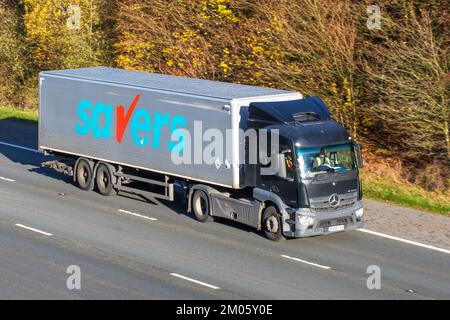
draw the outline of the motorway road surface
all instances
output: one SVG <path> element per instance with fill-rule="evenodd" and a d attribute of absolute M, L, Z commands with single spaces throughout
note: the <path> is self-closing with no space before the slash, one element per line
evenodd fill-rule
<path fill-rule="evenodd" d="M 0 144 L 0 299 L 450 299 L 450 254 L 429 249 L 357 231 L 339 233 L 318 237 L 270 242 L 253 229 L 224 221 L 198 223 L 179 202 L 169 203 L 156 200 L 146 201 L 137 196 L 125 194 L 109 197 L 78 189 L 69 178 L 41 166 L 41 162 L 52 159 L 41 154 Z M 0 140 L 35 148 L 35 138 L 24 125 L 0 122 Z M 80 266 L 81 273 L 81 290 L 70 290 L 66 288 L 67 268 L 72 265 Z M 372 265 L 379 266 L 381 271 L 381 289 L 368 290 L 367 285 L 367 268 Z"/>

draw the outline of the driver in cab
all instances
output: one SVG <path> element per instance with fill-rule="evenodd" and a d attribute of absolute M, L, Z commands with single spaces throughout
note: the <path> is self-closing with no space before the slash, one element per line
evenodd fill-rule
<path fill-rule="evenodd" d="M 326 166 L 331 167 L 331 163 L 330 159 L 326 156 L 326 154 L 324 150 L 321 150 L 320 154 L 319 154 L 314 158 L 313 163 L 313 168 L 319 171 L 321 166 Z"/>

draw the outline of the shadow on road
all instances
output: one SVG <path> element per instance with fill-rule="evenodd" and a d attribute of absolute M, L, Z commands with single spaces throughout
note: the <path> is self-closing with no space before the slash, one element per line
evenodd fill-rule
<path fill-rule="evenodd" d="M 42 153 L 35 153 L 30 151 L 18 149 L 10 147 L 2 147 L 1 154 L 13 162 L 26 166 L 28 171 L 37 173 L 54 179 L 61 180 L 67 183 L 72 183 L 72 178 L 59 173 L 49 168 L 41 166 L 41 163 L 48 161 L 54 160 L 56 158 L 52 156 L 47 156 Z"/>
<path fill-rule="evenodd" d="M 37 123 L 30 121 L 26 121 L 11 117 L 12 118 L 0 119 L 0 141 L 8 143 L 14 144 L 33 149 L 37 149 L 38 141 L 38 128 Z"/>

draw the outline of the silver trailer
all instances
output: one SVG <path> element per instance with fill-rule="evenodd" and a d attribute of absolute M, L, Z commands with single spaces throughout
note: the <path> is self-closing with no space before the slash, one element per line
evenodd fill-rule
<path fill-rule="evenodd" d="M 360 150 L 357 144 L 350 142 L 345 130 L 329 118 L 329 113 L 322 101 L 303 99 L 300 93 L 213 81 L 100 67 L 41 72 L 39 80 L 40 93 L 39 102 L 39 149 L 59 158 L 44 164 L 73 177 L 82 189 L 91 190 L 95 187 L 103 195 L 110 195 L 118 191 L 133 192 L 174 199 L 174 183 L 182 187 L 188 202 L 188 210 L 192 209 L 198 221 L 206 221 L 209 216 L 218 216 L 234 220 L 264 230 L 269 239 L 278 240 L 281 235 L 296 237 L 352 229 L 362 225 L 362 208 L 358 170 L 354 164 L 344 173 L 333 172 L 335 178 L 329 181 L 331 174 L 322 174 L 329 179 L 318 192 L 314 182 L 302 180 L 300 167 L 292 180 L 287 179 L 282 183 L 261 181 L 259 166 L 242 163 L 248 147 L 240 135 L 240 130 L 270 128 L 280 130 L 280 138 L 293 142 L 281 152 L 284 161 L 288 152 L 294 161 L 301 154 L 294 145 L 301 143 L 306 147 L 319 147 L 345 144 L 361 163 Z M 200 152 L 209 144 L 202 137 L 209 129 L 224 136 L 224 154 L 213 161 L 205 162 Z M 174 163 L 173 152 L 185 153 L 190 148 L 190 162 Z M 328 185 L 339 180 L 342 187 L 332 191 Z M 284 190 L 296 189 L 291 199 L 286 199 Z M 315 203 L 322 211 L 322 218 L 310 208 Z M 307 224 L 298 222 L 301 216 L 310 217 Z M 306 130 L 295 125 L 307 122 L 310 127 Z M 340 207 L 328 200 L 337 196 Z M 315 141 L 314 130 L 321 133 L 321 139 Z M 329 152 L 335 156 L 341 149 L 335 147 Z M 142 188 L 142 184 L 153 186 Z"/>

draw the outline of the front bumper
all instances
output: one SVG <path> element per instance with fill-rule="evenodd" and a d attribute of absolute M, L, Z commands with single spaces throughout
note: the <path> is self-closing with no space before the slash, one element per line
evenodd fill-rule
<path fill-rule="evenodd" d="M 326 234 L 351 230 L 363 227 L 364 223 L 364 215 L 361 217 L 357 217 L 356 212 L 359 209 L 363 208 L 363 201 L 357 201 L 352 207 L 332 212 L 313 212 L 308 208 L 297 209 L 294 213 L 282 215 L 286 218 L 283 225 L 283 235 L 289 237 L 306 237 Z M 301 216 L 307 216 L 311 222 L 309 225 L 301 224 L 300 219 Z"/>

